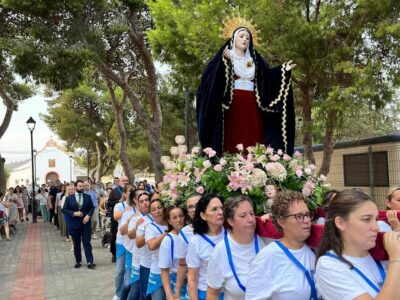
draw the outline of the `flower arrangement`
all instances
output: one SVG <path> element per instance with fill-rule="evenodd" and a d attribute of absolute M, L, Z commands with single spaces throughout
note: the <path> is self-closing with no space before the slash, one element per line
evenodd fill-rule
<path fill-rule="evenodd" d="M 273 184 L 279 191 L 288 189 L 301 191 L 307 197 L 309 209 L 314 209 L 322 203 L 323 194 L 331 187 L 326 182 L 326 176 L 318 175 L 316 166 L 307 162 L 298 151 L 292 157 L 279 150 L 259 145 L 244 149 L 242 144 L 237 145 L 238 153 L 234 154 L 226 153 L 221 157 L 216 157 L 216 151 L 210 148 L 201 149 L 194 146 L 189 153 L 183 136 L 176 136 L 175 141 L 178 145 L 170 148 L 171 156 L 163 156 L 161 160 L 165 170 L 162 198 L 169 203 L 183 206 L 187 197 L 194 192 L 202 193 L 207 192 L 213 192 L 225 198 L 240 194 L 246 194 L 255 201 L 257 208 L 257 213 L 261 213 L 266 200 L 265 188 L 266 184 Z"/>

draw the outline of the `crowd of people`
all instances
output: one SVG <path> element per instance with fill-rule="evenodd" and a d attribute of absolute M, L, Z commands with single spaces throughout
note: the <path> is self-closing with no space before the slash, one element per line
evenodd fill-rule
<path fill-rule="evenodd" d="M 258 236 L 256 232 L 256 218 L 253 200 L 244 195 L 224 199 L 214 194 L 193 194 L 189 196 L 183 206 L 169 205 L 160 199 L 161 182 L 154 187 L 142 182 L 136 185 L 130 184 L 126 175 L 104 186 L 78 180 L 74 185 L 57 183 L 48 187 L 42 184 L 35 198 L 40 202 L 42 220 L 61 230 L 61 235 L 74 242 L 75 267 L 79 267 L 82 259 L 80 245 L 82 240 L 89 268 L 95 268 L 94 259 L 91 253 L 90 239 L 97 237 L 95 232 L 106 225 L 109 218 L 111 260 L 116 263 L 114 299 L 197 299 L 252 299 L 399 299 L 400 292 L 397 286 L 400 279 L 400 223 L 396 213 L 400 208 L 400 187 L 389 191 L 386 201 L 388 221 L 384 227 L 377 221 L 378 211 L 373 199 L 363 191 L 355 189 L 329 192 L 323 209 L 327 213 L 322 220 L 309 211 L 306 200 L 300 192 L 292 191 L 277 192 L 273 200 L 269 215 L 277 230 L 283 233 L 281 240 L 273 240 Z M 15 204 L 18 223 L 29 216 L 24 210 L 20 213 L 17 202 L 22 199 L 10 188 L 0 204 L 0 212 Z M 375 245 L 378 231 L 385 231 L 384 245 L 389 257 L 389 261 L 377 261 L 368 253 Z M 324 223 L 325 229 L 319 249 L 311 249 L 306 243 L 313 223 Z M 88 226 L 80 234 L 71 223 L 72 218 Z M 11 222 L 10 217 L 3 213 L 0 217 L 4 228 Z M 79 193 L 85 194 L 83 203 L 79 201 Z"/>

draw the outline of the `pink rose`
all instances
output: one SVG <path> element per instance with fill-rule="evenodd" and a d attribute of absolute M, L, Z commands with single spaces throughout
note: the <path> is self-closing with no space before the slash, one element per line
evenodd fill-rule
<path fill-rule="evenodd" d="M 227 164 L 227 161 L 225 159 L 221 158 L 219 162 L 221 166 L 223 166 Z"/>
<path fill-rule="evenodd" d="M 307 167 L 304 169 L 305 174 L 307 175 L 311 175 L 312 173 L 312 172 L 311 168 Z"/>
<path fill-rule="evenodd" d="M 218 172 L 221 172 L 222 170 L 223 169 L 221 164 L 218 164 L 214 166 L 214 170 Z"/>
<path fill-rule="evenodd" d="M 269 147 L 266 149 L 266 153 L 269 154 L 271 154 L 272 155 L 274 151 L 275 150 L 271 147 Z"/>
<path fill-rule="evenodd" d="M 210 167 L 211 167 L 211 162 L 208 160 L 207 160 L 203 162 L 203 167 L 207 169 Z"/>
<path fill-rule="evenodd" d="M 243 151 L 244 147 L 243 148 L 243 144 L 239 144 L 235 147 L 239 150 L 237 151 Z"/>
<path fill-rule="evenodd" d="M 283 160 L 288 161 L 292 160 L 291 159 L 291 157 L 289 155 L 285 154 L 284 153 Z"/>
<path fill-rule="evenodd" d="M 325 182 L 327 179 L 328 178 L 324 175 L 322 173 L 319 177 L 320 181 Z"/>
<path fill-rule="evenodd" d="M 278 149 L 277 153 L 278 155 L 282 155 L 283 153 L 284 152 L 280 149 Z"/>
<path fill-rule="evenodd" d="M 247 163 L 245 166 L 245 170 L 250 172 L 254 169 L 254 165 L 251 163 Z"/>
<path fill-rule="evenodd" d="M 300 151 L 295 151 L 293 155 L 294 157 L 298 158 L 302 157 L 302 153 L 298 152 Z"/>
<path fill-rule="evenodd" d="M 196 192 L 202 194 L 204 193 L 204 187 L 202 186 L 200 186 L 196 188 Z"/>
<path fill-rule="evenodd" d="M 211 149 L 208 153 L 208 157 L 210 158 L 215 156 L 216 155 L 216 151 L 215 151 Z"/>
<path fill-rule="evenodd" d="M 303 171 L 302 173 L 301 169 L 296 169 L 295 174 L 296 172 L 296 176 L 301 177 L 303 175 Z"/>
<path fill-rule="evenodd" d="M 270 159 L 275 162 L 279 160 L 280 158 L 281 157 L 277 154 L 270 156 Z"/>
<path fill-rule="evenodd" d="M 207 155 L 209 155 L 209 152 L 213 149 L 209 147 L 208 147 L 204 149 L 203 148 L 203 152 Z"/>

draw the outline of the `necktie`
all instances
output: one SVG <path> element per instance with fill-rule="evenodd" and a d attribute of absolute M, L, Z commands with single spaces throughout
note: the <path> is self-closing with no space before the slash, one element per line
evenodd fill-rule
<path fill-rule="evenodd" d="M 78 204 L 79 210 L 82 206 L 82 194 L 80 193 L 78 193 Z"/>

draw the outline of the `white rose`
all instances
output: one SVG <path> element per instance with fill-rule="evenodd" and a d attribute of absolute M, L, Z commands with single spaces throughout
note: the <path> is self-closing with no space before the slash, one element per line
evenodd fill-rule
<path fill-rule="evenodd" d="M 183 145 L 185 142 L 185 137 L 182 135 L 177 135 L 175 138 L 175 140 L 176 144 L 181 145 Z"/>

